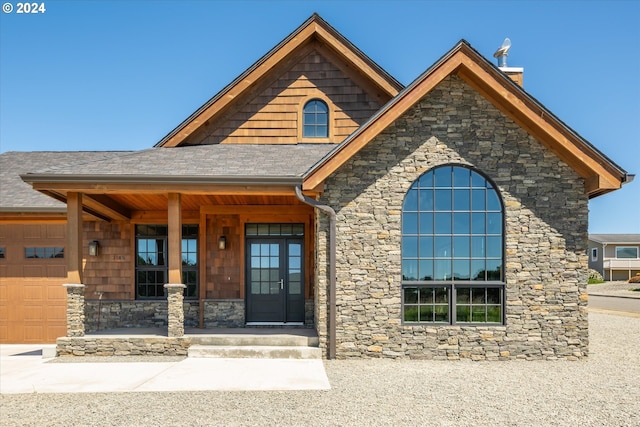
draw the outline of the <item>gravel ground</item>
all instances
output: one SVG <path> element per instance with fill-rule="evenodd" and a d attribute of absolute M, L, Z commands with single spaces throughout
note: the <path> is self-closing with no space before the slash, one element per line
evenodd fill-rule
<path fill-rule="evenodd" d="M 588 361 L 505 361 L 501 362 L 360 360 L 326 361 L 325 367 L 333 389 L 325 391 L 257 392 L 200 392 L 0 395 L 0 426 L 207 426 L 386 426 L 631 426 L 640 426 L 640 319 L 608 314 L 591 313 L 591 351 Z"/>

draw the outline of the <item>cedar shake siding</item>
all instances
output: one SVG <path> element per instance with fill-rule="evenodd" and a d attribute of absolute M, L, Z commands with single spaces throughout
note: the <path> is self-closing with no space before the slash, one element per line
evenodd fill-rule
<path fill-rule="evenodd" d="M 244 103 L 239 103 L 237 111 L 229 111 L 220 122 L 215 121 L 202 127 L 185 141 L 185 145 L 224 144 L 297 144 L 301 139 L 300 130 L 301 111 L 305 102 L 316 97 L 323 100 L 329 105 L 330 134 L 329 141 L 325 139 L 319 141 L 338 143 L 354 131 L 381 107 L 382 103 L 377 101 L 339 68 L 315 50 L 300 62 L 282 74 L 265 89 L 256 94 L 252 92 L 246 96 L 255 96 Z M 318 142 L 311 139 L 307 142 Z"/>

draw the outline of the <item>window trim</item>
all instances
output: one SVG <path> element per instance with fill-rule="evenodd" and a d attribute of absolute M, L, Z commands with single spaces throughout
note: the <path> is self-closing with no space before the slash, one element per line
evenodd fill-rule
<path fill-rule="evenodd" d="M 501 240 L 500 269 L 500 280 L 492 279 L 487 273 L 487 260 L 495 259 L 485 254 L 481 258 L 485 263 L 485 281 L 473 280 L 472 266 L 467 280 L 461 280 L 452 278 L 443 280 L 405 280 L 404 272 L 401 272 L 401 317 L 402 324 L 411 325 L 460 326 L 504 326 L 506 322 L 506 288 L 505 267 L 506 245 L 506 221 L 505 204 L 498 186 L 487 176 L 481 171 L 469 165 L 449 163 L 432 167 L 419 176 L 408 188 L 402 203 L 401 224 L 401 260 L 403 264 L 405 260 L 412 261 L 414 257 L 404 258 L 404 249 L 405 237 L 419 237 L 423 235 L 418 227 L 417 234 L 411 233 L 405 234 L 405 212 L 411 213 L 433 215 L 433 229 L 424 235 L 435 240 L 436 236 L 451 237 L 450 249 L 454 250 L 453 239 L 456 235 L 453 225 L 449 233 L 437 233 L 435 216 L 439 211 L 435 206 L 437 197 L 435 191 L 438 187 L 434 182 L 431 187 L 434 192 L 432 197 L 433 203 L 432 207 L 424 210 L 420 209 L 405 211 L 405 207 L 410 191 L 420 190 L 419 181 L 426 173 L 431 173 L 435 178 L 435 170 L 442 168 L 463 168 L 477 174 L 485 181 L 484 188 L 493 190 L 499 204 L 499 210 L 489 209 L 486 203 L 482 209 L 474 209 L 471 200 L 468 209 L 462 209 L 461 212 L 468 212 L 471 219 L 473 213 L 499 213 L 501 229 L 499 235 Z M 500 305 L 501 317 L 500 322 L 457 322 L 457 289 L 469 287 L 482 288 L 496 288 L 500 290 Z M 405 305 L 414 306 L 405 302 L 405 290 L 409 288 L 422 288 L 446 287 L 449 310 L 447 322 L 441 322 L 405 321 Z M 471 191 L 474 187 L 472 180 L 468 186 L 457 186 L 452 180 L 450 186 L 442 187 L 452 190 L 452 207 L 448 210 L 441 211 L 451 215 L 451 222 L 453 223 L 454 213 L 460 211 L 454 209 L 453 196 L 457 187 Z M 445 258 L 436 256 L 435 247 L 433 254 L 424 258 L 433 261 L 434 270 L 437 259 L 448 260 L 453 263 L 455 259 L 452 254 Z M 477 235 L 486 238 L 495 235 L 486 229 Z M 471 231 L 459 235 L 471 238 L 475 234 Z M 415 258 L 419 266 L 421 258 L 419 252 Z M 420 277 L 421 272 L 417 270 L 416 278 Z M 451 169 L 452 179 L 454 178 L 454 169 Z M 469 253 L 469 262 L 474 258 Z M 487 194 L 485 189 L 485 204 L 487 201 Z M 432 270 L 432 277 L 436 271 Z"/>
<path fill-rule="evenodd" d="M 598 261 L 598 249 L 599 248 L 595 247 L 591 249 L 591 261 Z"/>
<path fill-rule="evenodd" d="M 336 109 L 330 99 L 320 92 L 317 91 L 302 99 L 298 106 L 297 119 L 298 120 L 297 133 L 298 141 L 310 143 L 330 143 L 334 141 L 335 121 L 335 115 L 334 113 Z M 327 107 L 327 137 L 308 137 L 304 136 L 304 107 L 310 102 L 316 100 L 322 101 Z"/>

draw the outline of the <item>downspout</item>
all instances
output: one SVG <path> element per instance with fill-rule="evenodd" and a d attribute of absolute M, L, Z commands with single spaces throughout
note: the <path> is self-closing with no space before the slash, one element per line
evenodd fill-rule
<path fill-rule="evenodd" d="M 324 205 L 313 199 L 308 197 L 303 194 L 300 186 L 295 186 L 295 193 L 298 199 L 304 203 L 325 212 L 329 217 L 330 221 L 329 228 L 329 320 L 329 334 L 328 359 L 336 359 L 336 214 L 333 208 L 327 205 Z"/>

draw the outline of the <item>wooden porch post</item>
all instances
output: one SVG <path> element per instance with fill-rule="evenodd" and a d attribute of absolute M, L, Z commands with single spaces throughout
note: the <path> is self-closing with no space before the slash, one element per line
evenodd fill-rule
<path fill-rule="evenodd" d="M 181 247 L 182 239 L 181 232 L 182 228 L 181 211 L 181 195 L 178 193 L 168 193 L 168 240 L 169 256 L 168 254 L 169 282 L 163 286 L 167 289 L 168 299 L 168 337 L 180 337 L 184 336 L 184 319 L 183 292 L 186 287 L 182 282 L 182 260 Z"/>
<path fill-rule="evenodd" d="M 169 272 L 168 283 L 174 284 L 178 284 L 182 283 L 182 263 L 181 246 L 182 242 L 181 231 L 182 226 L 181 213 L 181 195 L 178 193 L 169 193 L 168 198 L 168 243 L 169 251 L 168 262 Z"/>
<path fill-rule="evenodd" d="M 65 250 L 65 255 L 67 262 L 67 283 L 63 285 L 66 289 L 67 296 L 66 319 L 68 337 L 84 337 L 85 329 L 84 321 L 85 317 L 84 313 L 85 309 L 84 289 L 85 287 L 82 283 L 82 246 L 83 240 L 82 201 L 82 193 L 70 192 L 67 195 L 67 244 Z"/>
<path fill-rule="evenodd" d="M 83 225 L 82 220 L 82 193 L 69 192 L 67 196 L 67 247 L 65 250 L 65 256 L 67 259 L 67 284 L 82 284 L 82 229 Z"/>

